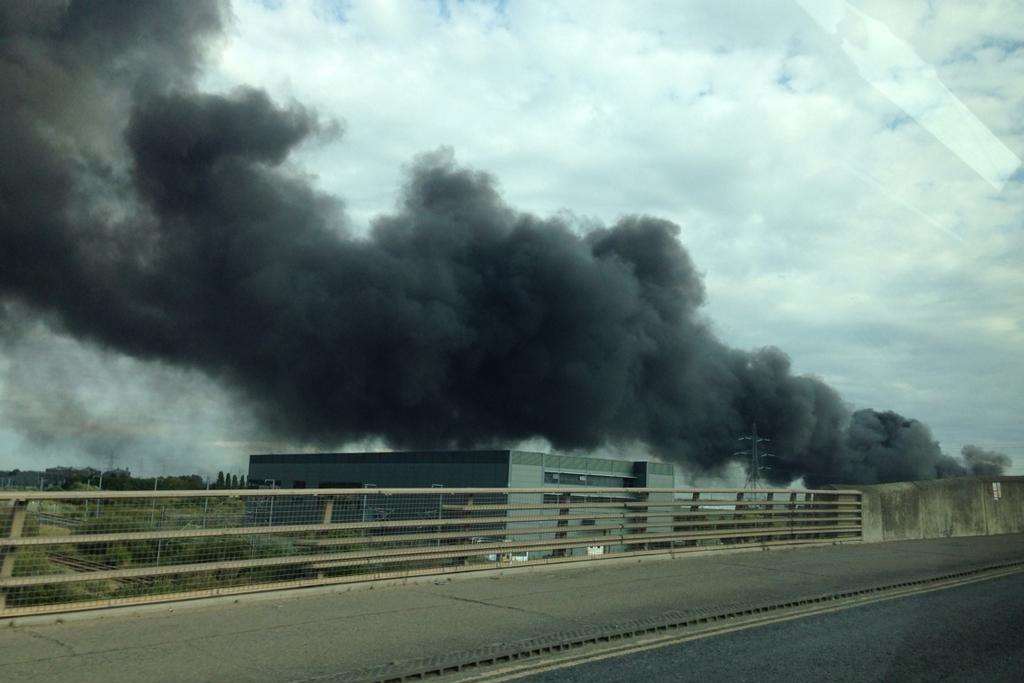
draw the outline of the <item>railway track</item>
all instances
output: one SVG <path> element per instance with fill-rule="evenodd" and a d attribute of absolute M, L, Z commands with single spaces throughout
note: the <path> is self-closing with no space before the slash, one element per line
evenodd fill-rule
<path fill-rule="evenodd" d="M 36 518 L 40 523 L 72 529 L 82 526 L 82 520 L 46 512 L 36 512 Z"/>
<path fill-rule="evenodd" d="M 99 571 L 116 569 L 116 567 L 99 562 L 89 560 L 60 553 L 48 553 L 47 557 L 49 561 L 55 564 L 67 567 L 77 572 L 87 573 L 93 571 Z M 147 585 L 152 583 L 152 579 L 145 577 L 127 577 L 123 578 L 112 579 L 117 583 L 125 585 Z"/>

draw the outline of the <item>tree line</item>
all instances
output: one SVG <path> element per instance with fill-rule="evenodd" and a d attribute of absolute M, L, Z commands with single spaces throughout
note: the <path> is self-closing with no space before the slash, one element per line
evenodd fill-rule
<path fill-rule="evenodd" d="M 211 485 L 210 489 L 237 489 L 246 487 L 246 476 L 218 471 L 216 480 Z"/>
<path fill-rule="evenodd" d="M 241 489 L 247 486 L 246 475 L 220 471 L 212 481 L 197 473 L 150 477 L 131 476 L 130 471 L 123 469 L 101 470 L 95 468 L 53 467 L 43 471 L 21 470 L 0 471 L 0 488 L 35 488 L 51 490 L 94 490 L 99 489 L 111 491 L 154 490 L 189 490 L 218 489 Z"/>

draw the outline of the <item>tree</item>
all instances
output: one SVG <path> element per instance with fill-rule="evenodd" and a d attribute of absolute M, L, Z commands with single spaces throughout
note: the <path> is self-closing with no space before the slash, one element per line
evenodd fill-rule
<path fill-rule="evenodd" d="M 235 489 L 239 488 L 239 477 L 236 473 L 230 476 L 232 477 L 231 488 Z"/>
<path fill-rule="evenodd" d="M 225 476 L 223 471 L 218 471 L 216 482 L 213 488 L 220 489 L 225 488 Z"/>

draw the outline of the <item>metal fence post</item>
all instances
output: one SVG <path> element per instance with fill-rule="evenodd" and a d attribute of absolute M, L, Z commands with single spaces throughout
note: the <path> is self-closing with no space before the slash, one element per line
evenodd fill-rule
<path fill-rule="evenodd" d="M 765 510 L 766 514 L 762 516 L 767 520 L 766 526 L 770 528 L 774 526 L 773 518 L 774 519 L 775 506 L 771 503 L 774 501 L 774 492 L 769 492 L 766 496 L 766 503 Z M 765 536 L 760 539 L 762 543 L 772 540 L 770 536 Z"/>
<path fill-rule="evenodd" d="M 863 494 L 858 493 L 854 497 L 857 504 L 857 510 L 856 514 L 857 518 L 857 525 L 858 529 L 857 534 L 859 539 L 863 541 Z"/>
<path fill-rule="evenodd" d="M 689 508 L 691 515 L 684 515 L 677 512 L 673 517 L 674 524 L 672 528 L 672 534 L 691 532 L 694 528 L 691 524 L 687 524 L 688 520 L 693 520 L 693 512 L 699 510 L 699 506 L 691 505 Z M 687 546 L 695 545 L 697 541 L 682 540 L 684 541 L 672 541 L 671 545 L 674 547 L 678 545 Z M 695 502 L 699 500 L 699 492 L 694 492 L 690 499 Z"/>
<path fill-rule="evenodd" d="M 564 493 L 559 496 L 559 503 L 564 505 L 570 503 L 571 499 L 571 493 Z M 552 557 L 565 557 L 568 553 L 566 548 L 553 549 Z M 569 515 L 572 509 L 567 507 L 561 507 L 558 513 L 560 517 Z M 563 531 L 556 532 L 554 536 L 556 540 L 563 540 L 567 538 L 567 533 Z M 556 527 L 568 527 L 569 521 L 560 519 L 556 521 Z"/>
<path fill-rule="evenodd" d="M 642 516 L 630 517 L 627 518 L 630 525 L 637 525 L 641 524 L 644 526 L 633 526 L 632 530 L 627 533 L 624 529 L 624 534 L 646 535 L 648 531 L 647 525 L 649 521 L 649 508 L 645 506 L 636 506 L 635 512 L 642 513 Z M 640 547 L 644 550 L 648 550 L 650 545 L 646 542 L 639 543 L 627 544 L 627 549 Z M 645 492 L 637 494 L 637 502 L 649 502 L 649 493 Z M 624 514 L 628 514 L 629 507 L 625 507 Z"/>
<path fill-rule="evenodd" d="M 162 538 L 157 538 L 157 549 L 155 561 L 156 565 L 159 566 L 161 557 L 163 540 Z M 166 506 L 162 504 L 160 518 L 158 524 L 158 528 L 163 527 L 164 525 L 164 519 L 166 510 Z"/>
<path fill-rule="evenodd" d="M 789 494 L 788 515 L 787 513 L 788 523 L 788 528 L 792 531 L 797 518 L 797 493 L 795 492 Z"/>
<path fill-rule="evenodd" d="M 324 525 L 328 525 L 332 523 L 334 506 L 334 496 L 330 496 L 325 499 L 321 523 Z M 317 579 L 323 579 L 326 575 L 324 571 L 318 570 L 316 575 Z M 322 532 L 322 536 L 327 536 L 330 532 L 326 530 Z"/>
<path fill-rule="evenodd" d="M 816 496 L 811 493 L 805 493 L 804 496 L 806 509 L 815 512 L 808 517 L 807 525 L 815 527 L 820 526 L 820 517 L 816 512 L 819 508 L 819 506 L 815 504 Z M 817 538 L 817 534 L 810 534 L 810 538 Z"/>
<path fill-rule="evenodd" d="M 209 497 L 208 495 L 204 497 L 203 518 L 203 527 L 206 528 L 207 524 L 208 509 L 209 501 Z M 209 492 L 210 488 L 210 483 L 208 480 L 206 483 L 206 491 Z"/>
<path fill-rule="evenodd" d="M 442 519 L 443 515 L 444 493 L 439 493 L 437 497 L 436 516 L 439 521 Z M 444 484 L 432 484 L 430 488 L 443 488 Z M 439 533 L 444 530 L 440 524 L 434 528 Z M 435 545 L 439 548 L 442 544 L 441 538 L 438 538 Z"/>
<path fill-rule="evenodd" d="M 708 521 L 705 515 L 694 514 L 700 512 L 701 508 L 699 504 L 701 492 L 697 491 L 692 493 L 691 500 L 694 504 L 689 507 L 690 516 L 690 521 L 695 523 Z M 700 540 L 696 539 L 685 542 L 684 545 L 695 546 L 699 545 Z M 691 526 L 686 530 L 692 532 L 701 529 L 707 530 L 707 527 L 695 526 Z"/>
<path fill-rule="evenodd" d="M 464 509 L 460 512 L 464 518 L 472 518 L 473 514 L 472 508 L 475 497 L 473 493 L 465 494 L 465 498 Z M 471 535 L 474 529 L 471 524 L 462 525 L 460 530 L 465 532 L 471 543 L 474 543 L 474 537 Z M 464 565 L 470 564 L 470 556 L 467 555 L 456 559 L 456 563 Z M 507 533 L 509 525 L 505 524 L 503 530 Z"/>
<path fill-rule="evenodd" d="M 736 503 L 734 506 L 734 513 L 732 517 L 732 524 L 727 527 L 736 530 L 740 530 L 742 526 L 736 522 L 744 520 L 744 513 L 751 508 L 744 505 L 745 495 L 743 491 L 736 493 Z M 730 543 L 743 544 L 747 539 L 739 537 L 733 536 L 728 539 Z"/>
<path fill-rule="evenodd" d="M 322 520 L 322 524 L 326 525 L 332 523 L 334 504 L 334 497 L 328 497 L 325 502 Z"/>
<path fill-rule="evenodd" d="M 27 500 L 12 500 L 10 522 L 7 537 L 13 539 L 21 537 L 23 531 L 27 509 Z M 3 559 L 0 563 L 0 578 L 12 578 L 17 550 L 17 546 L 10 546 L 0 550 Z M 6 591 L 0 590 L 0 611 L 6 606 Z"/>

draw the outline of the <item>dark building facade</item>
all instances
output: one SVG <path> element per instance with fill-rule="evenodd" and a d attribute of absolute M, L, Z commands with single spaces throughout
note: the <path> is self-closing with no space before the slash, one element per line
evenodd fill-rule
<path fill-rule="evenodd" d="M 559 455 L 515 450 L 444 450 L 426 451 L 336 453 L 256 454 L 250 456 L 248 480 L 252 485 L 273 485 L 280 488 L 424 488 L 435 486 L 450 488 L 529 488 L 574 486 L 670 488 L 674 486 L 674 468 L 669 464 L 646 461 L 635 461 Z"/>

